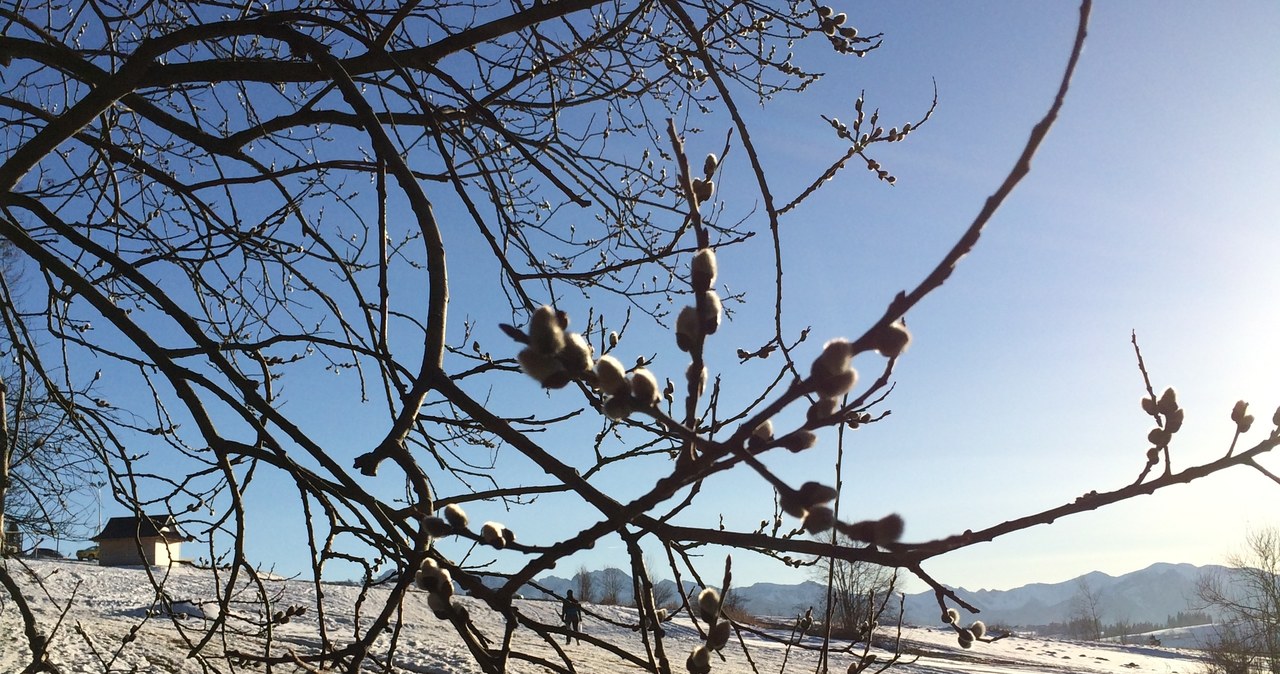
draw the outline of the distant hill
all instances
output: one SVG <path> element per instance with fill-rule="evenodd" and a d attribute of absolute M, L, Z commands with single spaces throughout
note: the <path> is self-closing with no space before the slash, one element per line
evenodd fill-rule
<path fill-rule="evenodd" d="M 1115 577 L 1095 571 L 1075 579 L 1053 584 L 1031 584 L 1009 590 L 957 590 L 961 596 L 981 609 L 981 618 L 988 623 L 1012 626 L 1025 625 L 1043 625 L 1067 620 L 1072 611 L 1072 602 L 1078 591 L 1081 577 L 1093 591 L 1100 593 L 1100 617 L 1105 624 L 1119 621 L 1163 623 L 1167 617 L 1196 606 L 1195 589 L 1197 579 L 1205 573 L 1225 571 L 1224 566 L 1158 563 L 1144 569 Z M 939 611 L 934 593 L 929 591 L 905 597 L 904 614 L 906 622 L 924 625 L 937 624 Z"/>
<path fill-rule="evenodd" d="M 1183 564 L 1157 563 L 1145 569 L 1116 577 L 1096 571 L 1080 577 L 1101 596 L 1101 618 L 1105 624 L 1119 621 L 1163 623 L 1168 617 L 1195 607 L 1195 583 L 1203 573 L 1226 571 L 1224 567 Z M 1066 620 L 1071 614 L 1073 600 L 1079 588 L 1079 578 L 1052 584 L 1036 583 L 1008 590 L 957 590 L 965 599 L 981 609 L 980 617 L 989 624 L 1011 626 L 1045 625 Z M 789 585 L 763 582 L 734 588 L 746 611 L 754 615 L 789 617 L 801 613 L 810 606 L 821 607 L 825 585 L 812 581 Z M 905 597 L 904 621 L 911 624 L 932 625 L 938 623 L 939 612 L 933 591 L 927 591 Z M 535 580 L 537 584 L 558 595 L 577 587 L 577 579 L 548 576 Z M 632 604 L 631 577 L 623 572 L 624 581 L 619 603 Z M 590 571 L 596 593 L 602 587 L 605 570 Z M 541 599 L 547 595 L 527 585 L 521 595 L 531 599 Z M 694 583 L 685 580 L 686 595 L 699 589 Z M 663 579 L 658 584 L 675 590 L 673 580 Z"/>
<path fill-rule="evenodd" d="M 752 615 L 791 616 L 801 613 L 810 606 L 818 606 L 825 591 L 825 586 L 811 580 L 800 584 L 788 585 L 773 583 L 758 583 L 748 586 L 734 587 L 732 591 L 742 602 L 743 608 Z M 577 574 L 572 578 L 549 576 L 536 579 L 535 584 L 562 597 L 568 589 L 578 590 Z M 625 605 L 633 604 L 632 581 L 630 575 L 623 572 L 623 589 L 620 593 L 619 603 Z M 597 599 L 604 582 L 605 570 L 597 570 L 589 572 Z M 548 596 L 531 584 L 522 588 L 521 595 L 529 599 L 542 599 Z M 674 580 L 662 579 L 656 584 L 661 588 L 669 588 L 672 596 L 676 597 Z M 696 583 L 685 580 L 685 595 L 702 589 Z M 494 585 L 502 584 L 495 580 Z"/>

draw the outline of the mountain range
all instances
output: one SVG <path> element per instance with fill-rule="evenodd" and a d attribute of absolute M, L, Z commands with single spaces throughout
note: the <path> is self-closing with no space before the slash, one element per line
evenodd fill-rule
<path fill-rule="evenodd" d="M 1202 575 L 1226 572 L 1225 566 L 1158 563 L 1147 568 L 1118 576 L 1096 571 L 1059 583 L 1035 583 L 1008 590 L 969 590 L 951 587 L 965 600 L 981 609 L 980 617 L 989 624 L 1011 626 L 1047 625 L 1068 620 L 1072 612 L 1073 602 L 1085 585 L 1098 599 L 1099 617 L 1103 623 L 1128 622 L 1147 622 L 1163 624 L 1170 615 L 1197 609 L 1196 582 Z M 745 612 L 763 616 L 795 616 L 810 606 L 821 607 L 826 587 L 812 580 L 797 584 L 758 583 L 733 589 Z M 904 621 L 909 624 L 930 625 L 938 622 L 939 608 L 933 591 L 906 595 L 903 607 Z M 606 574 L 620 574 L 619 604 L 632 602 L 631 578 L 623 572 L 615 569 L 589 572 L 596 599 L 606 583 Z M 577 579 L 549 576 L 537 579 L 536 584 L 557 595 L 579 587 Z M 658 582 L 659 591 L 675 596 L 675 583 L 669 579 Z M 541 590 L 527 586 L 522 595 L 532 599 L 547 597 Z M 698 585 L 685 581 L 686 593 L 698 590 Z"/>
<path fill-rule="evenodd" d="M 1225 567 L 1213 565 L 1201 566 L 1186 564 L 1157 563 L 1144 569 L 1117 576 L 1095 571 L 1064 582 L 1031 584 L 1008 590 L 956 590 L 960 596 L 981 609 L 981 618 L 990 624 L 1016 625 L 1042 625 L 1066 621 L 1072 613 L 1073 603 L 1084 585 L 1098 598 L 1098 615 L 1103 623 L 1128 622 L 1147 622 L 1163 624 L 1169 616 L 1199 608 L 1196 593 L 1197 580 L 1205 575 L 1226 572 Z M 932 624 L 938 621 L 939 609 L 934 592 L 907 595 L 904 606 L 905 621 L 916 624 Z"/>

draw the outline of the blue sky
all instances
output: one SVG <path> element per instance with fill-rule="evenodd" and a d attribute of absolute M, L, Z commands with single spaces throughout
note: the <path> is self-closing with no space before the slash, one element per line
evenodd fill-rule
<path fill-rule="evenodd" d="M 917 340 L 898 370 L 892 419 L 859 437 L 872 478 L 867 503 L 894 503 L 908 521 L 907 538 L 914 541 L 976 528 L 1132 481 L 1141 464 L 1147 420 L 1136 405 L 1143 388 L 1128 337 L 1136 329 L 1156 386 L 1177 386 L 1190 420 L 1174 451 L 1175 467 L 1219 457 L 1230 440 L 1228 413 L 1237 398 L 1249 399 L 1262 417 L 1280 405 L 1274 302 L 1280 288 L 1272 261 L 1279 249 L 1280 136 L 1268 127 L 1279 102 L 1280 51 L 1271 36 L 1280 23 L 1274 4 L 1231 5 L 1232 12 L 1204 5 L 1105 3 L 1095 9 L 1086 50 L 1062 118 L 1036 158 L 1032 173 L 992 222 L 976 252 L 965 259 L 953 279 L 908 316 Z M 910 287 L 963 227 L 1007 169 L 1035 119 L 1046 106 L 1067 50 L 1075 7 L 1064 4 L 1005 5 L 982 16 L 962 5 L 919 7 L 875 17 L 888 39 L 875 64 L 888 67 L 895 92 L 927 90 L 929 76 L 937 77 L 941 103 L 933 121 L 885 163 L 900 177 L 891 195 L 866 196 L 860 183 L 830 201 L 835 211 L 876 201 L 857 227 L 872 234 L 874 248 L 849 256 L 850 268 L 872 265 L 884 284 L 880 298 L 896 287 Z M 1094 568 L 1118 574 L 1158 561 L 1217 562 L 1237 546 L 1247 527 L 1269 524 L 1280 495 L 1265 477 L 1241 471 L 975 547 L 927 566 L 946 582 L 977 588 L 1066 579 Z M 872 315 L 883 305 L 850 306 L 847 294 L 822 301 L 812 313 Z M 810 249 L 840 255 L 853 246 L 837 245 L 817 215 Z"/>
<path fill-rule="evenodd" d="M 915 342 L 898 367 L 889 420 L 851 435 L 843 512 L 855 517 L 902 513 L 909 542 L 951 535 L 1068 502 L 1082 493 L 1128 485 L 1143 465 L 1149 421 L 1137 405 L 1143 389 L 1128 337 L 1136 329 L 1156 388 L 1175 385 L 1189 417 L 1172 450 L 1176 469 L 1219 457 L 1231 439 L 1229 411 L 1239 397 L 1253 402 L 1258 439 L 1280 400 L 1280 349 L 1276 348 L 1280 196 L 1280 138 L 1273 121 L 1280 104 L 1280 4 L 1104 3 L 1095 8 L 1089 39 L 1066 106 L 1028 176 L 948 283 L 908 314 Z M 884 46 L 866 59 L 834 59 L 824 50 L 802 50 L 797 62 L 830 74 L 802 98 L 782 99 L 751 114 L 778 194 L 788 196 L 841 151 L 819 114 L 848 116 L 860 90 L 891 124 L 920 117 L 938 87 L 939 106 L 929 124 L 876 156 L 899 179 L 892 189 L 853 167 L 783 222 L 788 330 L 812 326 L 813 337 L 797 354 L 811 359 L 826 338 L 859 335 L 898 290 L 913 287 L 944 254 L 1012 164 L 1033 125 L 1047 108 L 1069 51 L 1077 10 L 1071 3 L 1009 3 L 842 6 L 862 32 L 885 32 Z M 1238 546 L 1248 528 L 1274 524 L 1280 489 L 1258 474 L 1240 470 L 965 550 L 925 565 L 941 581 L 974 589 L 1063 580 L 1096 569 L 1117 575 L 1159 561 L 1216 563 Z M 714 338 L 727 357 L 714 361 L 727 386 L 746 391 L 760 387 L 759 371 L 733 366 L 732 349 L 764 343 L 772 299 L 768 244 L 759 239 L 721 254 L 721 283 L 748 293 L 748 303 Z M 721 512 L 730 528 L 753 529 L 771 496 L 762 480 L 742 472 L 711 481 L 700 511 L 704 523 Z M 251 554 L 286 571 L 298 571 L 306 558 L 299 532 L 271 527 L 282 491 L 268 483 L 249 495 L 264 521 L 249 538 Z M 317 396 L 323 389 L 294 385 L 290 405 L 312 405 L 311 428 L 327 430 L 336 450 L 359 453 L 372 437 L 342 398 Z M 479 319 L 489 348 L 501 348 L 484 302 L 493 291 L 490 269 L 471 273 L 465 241 L 455 256 L 451 338 L 461 334 L 463 319 Z M 476 519 L 504 519 L 527 541 L 548 542 L 587 516 L 547 497 L 546 508 L 511 514 L 472 509 Z M 796 482 L 830 476 L 831 438 L 810 454 L 768 457 L 769 466 Z M 734 563 L 739 582 L 803 580 L 806 573 L 738 554 Z M 496 404 L 513 409 L 534 404 L 545 414 L 567 403 L 525 381 L 527 390 L 497 392 Z M 626 563 L 620 544 L 599 546 L 554 570 L 557 574 Z M 740 147 L 728 156 L 719 194 L 750 190 Z M 710 126 L 689 141 L 691 157 L 719 147 L 726 127 Z M 594 426 L 557 442 L 588 460 Z M 603 471 L 598 484 L 623 491 L 636 486 L 633 473 Z M 670 336 L 659 336 L 666 359 L 664 375 L 679 372 Z M 711 552 L 702 571 L 716 577 L 724 556 Z M 625 344 L 621 356 L 653 351 Z"/>

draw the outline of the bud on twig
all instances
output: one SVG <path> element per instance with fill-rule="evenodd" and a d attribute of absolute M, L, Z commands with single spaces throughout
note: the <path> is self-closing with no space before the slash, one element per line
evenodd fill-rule
<path fill-rule="evenodd" d="M 813 481 L 807 481 L 795 492 L 803 507 L 807 508 L 812 506 L 829 502 L 835 499 L 838 495 L 836 490 L 829 486 Z"/>
<path fill-rule="evenodd" d="M 1237 425 L 1237 432 L 1242 434 L 1248 432 L 1254 420 L 1253 416 L 1247 414 L 1248 402 L 1241 400 L 1234 405 L 1231 415 L 1231 420 Z"/>
<path fill-rule="evenodd" d="M 578 333 L 566 333 L 564 347 L 558 355 L 558 359 L 568 373 L 574 376 L 580 376 L 593 368 L 593 349 L 584 337 Z"/>
<path fill-rule="evenodd" d="M 817 534 L 831 529 L 835 522 L 835 515 L 831 508 L 824 506 L 815 506 L 810 508 L 804 517 L 803 523 L 803 527 L 809 534 Z"/>
<path fill-rule="evenodd" d="M 564 346 L 564 334 L 560 318 L 552 307 L 548 305 L 543 305 L 534 312 L 529 327 L 530 346 L 535 349 L 547 355 L 553 355 L 559 352 Z"/>
<path fill-rule="evenodd" d="M 634 406 L 629 395 L 622 394 L 612 396 L 604 403 L 603 408 L 604 413 L 609 419 L 616 420 L 624 419 L 634 411 Z"/>
<path fill-rule="evenodd" d="M 694 178 L 691 184 L 694 196 L 698 204 L 709 201 L 714 193 L 714 182 L 709 179 L 704 179 Z"/>
<path fill-rule="evenodd" d="M 637 368 L 631 374 L 631 389 L 633 401 L 636 406 L 644 408 L 651 407 L 657 404 L 660 394 L 655 376 L 647 368 Z"/>
<path fill-rule="evenodd" d="M 422 518 L 422 530 L 432 537 L 437 538 L 447 536 L 453 533 L 454 529 L 444 520 L 439 517 L 433 516 Z"/>
<path fill-rule="evenodd" d="M 718 591 L 712 588 L 705 588 L 699 593 L 698 600 L 698 605 L 699 613 L 702 619 L 710 623 L 715 623 L 718 619 L 721 606 L 721 599 Z"/>
<path fill-rule="evenodd" d="M 704 392 L 707 379 L 707 369 L 704 365 L 699 367 L 692 364 L 686 369 L 686 379 L 690 384 L 694 384 L 696 389 L 697 395 L 701 396 Z"/>
<path fill-rule="evenodd" d="M 771 419 L 766 419 L 754 428 L 749 439 L 749 445 L 756 445 L 766 443 L 773 440 L 774 433 L 773 424 Z"/>
<path fill-rule="evenodd" d="M 518 353 L 517 360 L 524 372 L 547 388 L 559 388 L 568 383 L 568 378 L 561 363 L 554 354 L 546 353 L 535 347 L 531 346 L 523 349 Z"/>
<path fill-rule="evenodd" d="M 718 157 L 713 153 L 709 153 L 705 159 L 703 168 L 704 176 L 709 179 L 718 167 Z"/>
<path fill-rule="evenodd" d="M 451 503 L 444 510 L 444 517 L 453 528 L 458 529 L 466 529 L 468 525 L 469 520 L 465 512 L 459 505 Z"/>
<path fill-rule="evenodd" d="M 899 319 L 877 331 L 874 336 L 874 348 L 884 356 L 890 358 L 899 356 L 905 352 L 911 341 L 911 336 L 904 323 Z"/>
<path fill-rule="evenodd" d="M 806 415 L 808 425 L 817 425 L 833 416 L 840 407 L 840 402 L 834 397 L 821 398 L 809 408 Z"/>
<path fill-rule="evenodd" d="M 816 391 L 819 396 L 833 400 L 842 396 L 852 390 L 857 380 L 857 371 L 851 368 L 838 374 L 816 381 Z"/>
<path fill-rule="evenodd" d="M 807 430 L 798 430 L 784 436 L 777 441 L 778 446 L 782 447 L 792 452 L 799 452 L 811 448 L 816 444 L 817 436 L 813 433 Z"/>
<path fill-rule="evenodd" d="M 612 356 L 606 354 L 598 360 L 595 367 L 598 385 L 601 391 L 610 395 L 617 395 L 628 390 L 629 385 L 625 376 L 625 370 L 620 362 Z"/>
<path fill-rule="evenodd" d="M 896 514 L 891 514 L 877 521 L 875 528 L 875 538 L 874 543 L 881 546 L 892 543 L 896 543 L 901 537 L 905 528 L 905 524 L 902 518 Z"/>
<path fill-rule="evenodd" d="M 702 289 L 709 288 L 714 284 L 717 274 L 717 261 L 714 251 L 708 248 L 700 248 L 695 255 L 691 267 L 692 284 L 695 289 Z"/>
<path fill-rule="evenodd" d="M 686 306 L 679 312 L 676 323 L 676 339 L 678 348 L 682 351 L 688 352 L 693 348 L 701 334 L 701 327 L 697 310 L 691 306 Z"/>
<path fill-rule="evenodd" d="M 706 644 L 708 648 L 718 651 L 722 649 L 726 646 L 731 633 L 731 623 L 727 620 L 721 620 L 714 625 L 708 632 Z"/>
<path fill-rule="evenodd" d="M 495 548 L 500 549 L 505 548 L 508 543 L 514 540 L 514 535 L 508 535 L 506 527 L 499 523 L 490 521 L 483 524 L 481 531 L 481 537 L 483 542 Z"/>
<path fill-rule="evenodd" d="M 706 290 L 697 295 L 697 309 L 703 332 L 708 335 L 713 334 L 718 330 L 721 321 L 722 303 L 717 293 L 713 290 Z"/>
<path fill-rule="evenodd" d="M 686 662 L 687 671 L 691 674 L 707 674 L 711 671 L 710 662 L 710 654 L 705 645 L 699 644 L 692 651 Z"/>
<path fill-rule="evenodd" d="M 428 606 L 433 612 L 438 619 L 445 620 L 449 619 L 451 611 L 451 607 L 450 598 L 438 593 L 428 593 L 427 600 Z"/>
<path fill-rule="evenodd" d="M 811 380 L 820 396 L 831 398 L 838 397 L 851 390 L 856 381 L 856 373 L 851 366 L 853 347 L 847 340 L 837 339 L 826 343 L 821 354 L 816 358 L 811 367 Z"/>

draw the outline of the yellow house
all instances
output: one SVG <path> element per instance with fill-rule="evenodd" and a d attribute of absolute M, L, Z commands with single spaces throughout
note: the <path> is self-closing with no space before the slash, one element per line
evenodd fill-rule
<path fill-rule="evenodd" d="M 104 566 L 124 566 L 139 565 L 168 566 L 179 559 L 180 543 L 193 540 L 180 532 L 171 514 L 161 516 L 125 517 L 111 518 L 101 533 L 92 539 L 99 544 L 98 563 Z"/>

